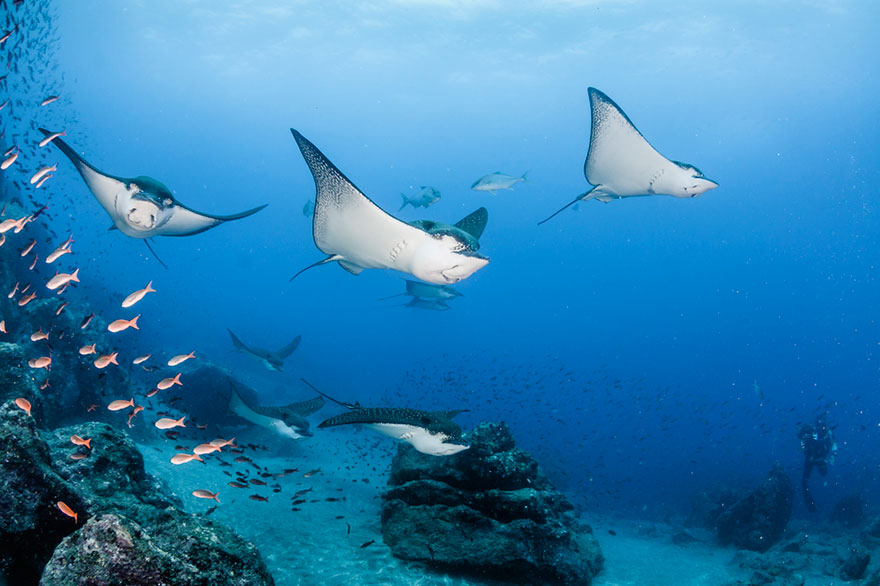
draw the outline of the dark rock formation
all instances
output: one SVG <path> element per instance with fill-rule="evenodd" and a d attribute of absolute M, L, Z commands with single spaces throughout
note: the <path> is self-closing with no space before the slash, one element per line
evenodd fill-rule
<path fill-rule="evenodd" d="M 68 536 L 56 549 L 43 574 L 40 584 L 44 586 L 79 586 L 83 584 L 106 586 L 152 586 L 160 584 L 173 584 L 177 586 L 215 585 L 262 586 L 273 583 L 256 549 L 227 529 L 204 521 L 197 522 L 195 528 L 174 522 L 163 524 L 148 531 L 133 521 L 111 514 L 103 514 L 89 520 L 82 529 Z"/>
<path fill-rule="evenodd" d="M 85 511 L 84 498 L 52 468 L 48 446 L 41 440 L 33 419 L 8 400 L 0 405 L 0 500 L 0 572 L 15 584 L 35 584 L 57 543 L 77 527 L 73 519 L 65 516 L 58 509 L 56 503 L 61 500 L 77 511 Z M 82 521 L 88 516 L 83 512 L 78 520 Z"/>
<path fill-rule="evenodd" d="M 463 437 L 472 447 L 465 451 L 450 457 L 435 457 L 422 454 L 402 443 L 392 465 L 389 490 L 383 495 L 382 527 L 384 541 L 398 558 L 420 561 L 443 570 L 532 584 L 589 585 L 603 565 L 603 557 L 590 528 L 576 524 L 569 501 L 552 487 L 529 454 L 516 448 L 508 428 L 503 424 L 484 423 Z"/>
<path fill-rule="evenodd" d="M 731 543 L 740 548 L 763 552 L 767 550 L 781 538 L 791 516 L 793 497 L 793 487 L 790 479 L 782 467 L 778 464 L 771 470 L 767 479 L 759 488 L 736 502 L 719 515 L 716 522 L 718 535 L 721 542 L 725 544 Z"/>
<path fill-rule="evenodd" d="M 8 401 L 0 405 L 0 511 L 0 572 L 16 585 L 36 584 L 43 572 L 42 584 L 131 584 L 270 585 L 274 583 L 256 549 L 227 528 L 203 517 L 182 512 L 156 479 L 144 472 L 142 456 L 127 435 L 104 423 L 91 422 L 40 434 L 35 428 L 34 419 Z M 56 505 L 60 499 L 78 513 L 77 522 L 61 513 Z M 136 582 L 133 577 L 139 571 L 145 576 L 171 576 L 173 580 Z M 73 445 L 70 435 L 91 438 L 91 450 Z M 84 459 L 72 459 L 73 454 L 86 454 Z M 147 553 L 153 563 L 137 557 Z"/>
<path fill-rule="evenodd" d="M 864 575 L 870 562 L 871 557 L 869 552 L 858 546 L 853 546 L 850 550 L 849 554 L 841 567 L 840 574 L 842 578 L 849 581 L 861 579 Z"/>

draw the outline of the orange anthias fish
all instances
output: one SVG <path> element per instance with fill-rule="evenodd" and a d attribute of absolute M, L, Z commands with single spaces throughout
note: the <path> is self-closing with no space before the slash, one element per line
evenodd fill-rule
<path fill-rule="evenodd" d="M 18 398 L 14 401 L 16 406 L 23 410 L 29 415 L 31 415 L 31 411 L 32 407 L 30 402 L 24 398 Z"/>
<path fill-rule="evenodd" d="M 77 513 L 72 510 L 69 506 L 62 501 L 58 501 L 57 506 L 61 512 L 65 515 L 74 519 L 75 523 L 78 523 L 78 517 Z"/>
<path fill-rule="evenodd" d="M 197 455 L 203 455 L 208 454 L 214 452 L 221 452 L 221 447 L 213 445 L 209 443 L 205 444 L 200 444 L 194 448 L 193 453 Z"/>
<path fill-rule="evenodd" d="M 179 465 L 190 462 L 195 460 L 199 461 L 203 461 L 198 454 L 177 454 L 171 458 L 170 462 L 175 465 Z"/>
<path fill-rule="evenodd" d="M 46 166 L 40 169 L 36 172 L 32 176 L 29 181 L 30 184 L 35 184 L 48 173 L 53 172 L 57 170 L 57 164 L 53 164 L 52 166 Z"/>
<path fill-rule="evenodd" d="M 220 448 L 230 446 L 234 446 L 235 437 L 228 440 L 220 438 L 210 441 L 209 443 Z"/>
<path fill-rule="evenodd" d="M 60 132 L 53 133 L 48 136 L 39 142 L 38 145 L 40 148 L 44 147 L 49 144 L 49 142 L 60 136 L 67 136 L 65 130 Z"/>
<path fill-rule="evenodd" d="M 34 358 L 29 360 L 28 363 L 29 367 L 35 369 L 40 369 L 45 368 L 47 369 L 51 366 L 52 360 L 51 356 L 42 356 L 44 357 Z"/>
<path fill-rule="evenodd" d="M 85 345 L 81 347 L 78 351 L 80 355 L 84 356 L 92 354 L 96 354 L 96 348 L 95 350 L 96 343 L 92 343 L 91 345 Z"/>
<path fill-rule="evenodd" d="M 123 400 L 115 400 L 110 403 L 107 408 L 111 411 L 119 411 L 126 408 L 134 406 L 133 398 L 127 401 Z"/>
<path fill-rule="evenodd" d="M 31 301 L 36 298 L 36 295 L 33 291 L 32 293 L 28 295 L 21 298 L 18 302 L 18 306 L 22 306 L 22 307 L 26 305 Z"/>
<path fill-rule="evenodd" d="M 46 287 L 51 290 L 54 290 L 67 284 L 72 281 L 75 282 L 80 282 L 78 275 L 78 268 L 74 272 L 69 274 L 61 273 L 55 275 L 47 282 Z"/>
<path fill-rule="evenodd" d="M 139 314 L 133 318 L 129 320 L 122 319 L 118 319 L 114 321 L 109 324 L 107 329 L 112 333 L 117 333 L 125 330 L 129 328 L 139 329 L 137 321 L 141 315 Z"/>
<path fill-rule="evenodd" d="M 45 260 L 45 264 L 52 264 L 56 260 L 65 254 L 73 253 L 69 247 L 65 247 L 62 245 L 57 248 L 51 253 L 47 257 Z"/>
<path fill-rule="evenodd" d="M 155 427 L 162 430 L 171 429 L 177 427 L 186 427 L 184 421 L 186 417 L 185 416 L 177 420 L 169 418 L 162 418 L 155 422 Z"/>
<path fill-rule="evenodd" d="M 75 445 L 79 446 L 83 446 L 90 450 L 91 450 L 90 442 L 91 438 L 85 439 L 77 435 L 70 436 L 70 441 Z"/>
<path fill-rule="evenodd" d="M 168 362 L 168 366 L 176 366 L 180 364 L 189 359 L 195 358 L 194 352 L 190 352 L 189 354 L 183 354 L 172 357 Z"/>
<path fill-rule="evenodd" d="M 22 258 L 28 255 L 33 249 L 36 243 L 36 239 L 34 239 L 23 248 L 20 255 Z"/>
<path fill-rule="evenodd" d="M 0 320 L 0 333 L 6 334 L 9 332 L 7 332 L 5 320 Z"/>
<path fill-rule="evenodd" d="M 182 386 L 180 379 L 181 373 L 179 373 L 173 377 L 162 379 L 157 385 L 158 390 L 165 390 L 171 387 L 176 384 Z"/>
<path fill-rule="evenodd" d="M 133 358 L 132 364 L 137 365 L 142 363 L 149 359 L 151 357 L 151 353 L 146 355 L 140 356 L 134 359 Z"/>
<path fill-rule="evenodd" d="M 150 391 L 146 396 L 148 398 L 155 396 L 159 391 L 159 389 L 158 388 Z"/>
<path fill-rule="evenodd" d="M 210 491 L 202 489 L 197 489 L 192 492 L 192 495 L 198 498 L 208 499 L 212 499 L 219 503 L 220 502 L 218 496 L 219 492 L 215 493 L 211 493 Z"/>
<path fill-rule="evenodd" d="M 112 363 L 112 364 L 119 365 L 116 359 L 118 354 L 119 353 L 115 352 L 110 355 L 101 356 L 94 361 L 94 366 L 99 369 L 103 369 Z"/>
<path fill-rule="evenodd" d="M 40 105 L 43 106 L 50 104 L 59 99 L 59 96 L 54 95 L 50 95 L 42 101 Z"/>
<path fill-rule="evenodd" d="M 36 332 L 32 333 L 30 337 L 31 341 L 35 341 L 34 342 L 42 340 L 48 340 L 49 335 L 45 331 L 44 333 L 40 327 Z"/>
<path fill-rule="evenodd" d="M 147 293 L 152 292 L 156 292 L 156 290 L 152 288 L 152 281 L 150 281 L 144 289 L 137 290 L 126 297 L 122 302 L 121 306 L 124 308 L 130 307 L 142 300 Z"/>

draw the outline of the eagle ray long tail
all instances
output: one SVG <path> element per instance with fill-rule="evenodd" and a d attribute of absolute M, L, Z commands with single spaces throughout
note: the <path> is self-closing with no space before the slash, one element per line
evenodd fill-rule
<path fill-rule="evenodd" d="M 539 222 L 538 221 L 538 225 L 542 225 L 566 209 L 578 202 L 582 200 L 592 192 L 596 188 L 594 188 L 589 191 L 585 193 L 580 195 L 572 201 L 567 204 L 545 219 Z"/>

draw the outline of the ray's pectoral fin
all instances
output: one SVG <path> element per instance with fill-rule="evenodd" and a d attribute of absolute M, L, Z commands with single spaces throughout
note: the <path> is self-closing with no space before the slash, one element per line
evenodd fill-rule
<path fill-rule="evenodd" d="M 293 281 L 297 277 L 304 272 L 312 268 L 331 262 L 336 261 L 340 261 L 343 257 L 340 255 L 331 255 L 326 258 L 311 264 L 302 269 L 292 276 L 289 281 Z"/>
<path fill-rule="evenodd" d="M 470 234 L 478 240 L 481 236 L 487 224 L 488 218 L 488 212 L 485 207 L 481 207 L 456 223 L 454 226 Z"/>
<path fill-rule="evenodd" d="M 597 195 L 597 190 L 594 188 L 589 191 L 580 195 L 576 198 L 558 210 L 548 217 L 538 223 L 538 225 L 542 225 L 566 209 L 580 201 L 586 201 L 590 199 L 598 199 L 602 200 L 602 195 Z"/>
<path fill-rule="evenodd" d="M 187 236 L 200 233 L 225 222 L 241 219 L 252 215 L 265 208 L 268 204 L 262 205 L 240 213 L 225 216 L 208 214 L 196 211 L 176 201 L 170 219 L 156 231 L 156 235 L 169 236 Z"/>
<path fill-rule="evenodd" d="M 128 184 L 130 180 L 106 174 L 102 172 L 83 159 L 61 138 L 57 137 L 51 142 L 65 154 L 80 174 L 89 189 L 101 205 L 114 220 L 117 216 L 115 203 L 117 194 L 123 191 L 128 191 Z M 42 127 L 38 130 L 45 136 L 50 136 L 52 133 Z"/>
<path fill-rule="evenodd" d="M 288 345 L 283 348 L 279 350 L 277 354 L 279 358 L 283 360 L 290 356 L 298 347 L 301 341 L 302 337 L 301 335 L 297 335 Z"/>

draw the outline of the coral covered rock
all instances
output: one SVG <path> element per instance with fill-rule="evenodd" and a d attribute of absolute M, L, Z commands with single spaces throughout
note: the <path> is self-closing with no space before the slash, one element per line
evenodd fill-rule
<path fill-rule="evenodd" d="M 59 545 L 45 569 L 40 584 L 44 586 L 78 586 L 84 584 L 99 586 L 154 586 L 163 584 L 181 586 L 209 585 L 214 586 L 269 586 L 274 583 L 255 548 L 224 528 L 206 522 L 194 523 L 195 527 L 170 523 L 146 530 L 136 523 L 113 514 L 103 514 L 89 520 L 82 529 L 70 535 Z"/>
<path fill-rule="evenodd" d="M 398 558 L 421 561 L 444 570 L 533 584 L 556 584 L 589 585 L 602 566 L 603 557 L 590 528 L 576 523 L 571 513 L 573 507 L 563 495 L 556 491 L 540 471 L 536 462 L 527 452 L 515 448 L 509 429 L 503 424 L 486 423 L 479 426 L 464 437 L 470 449 L 450 457 L 440 458 L 422 454 L 402 443 L 393 462 L 389 489 L 383 496 L 382 528 L 384 541 Z"/>

